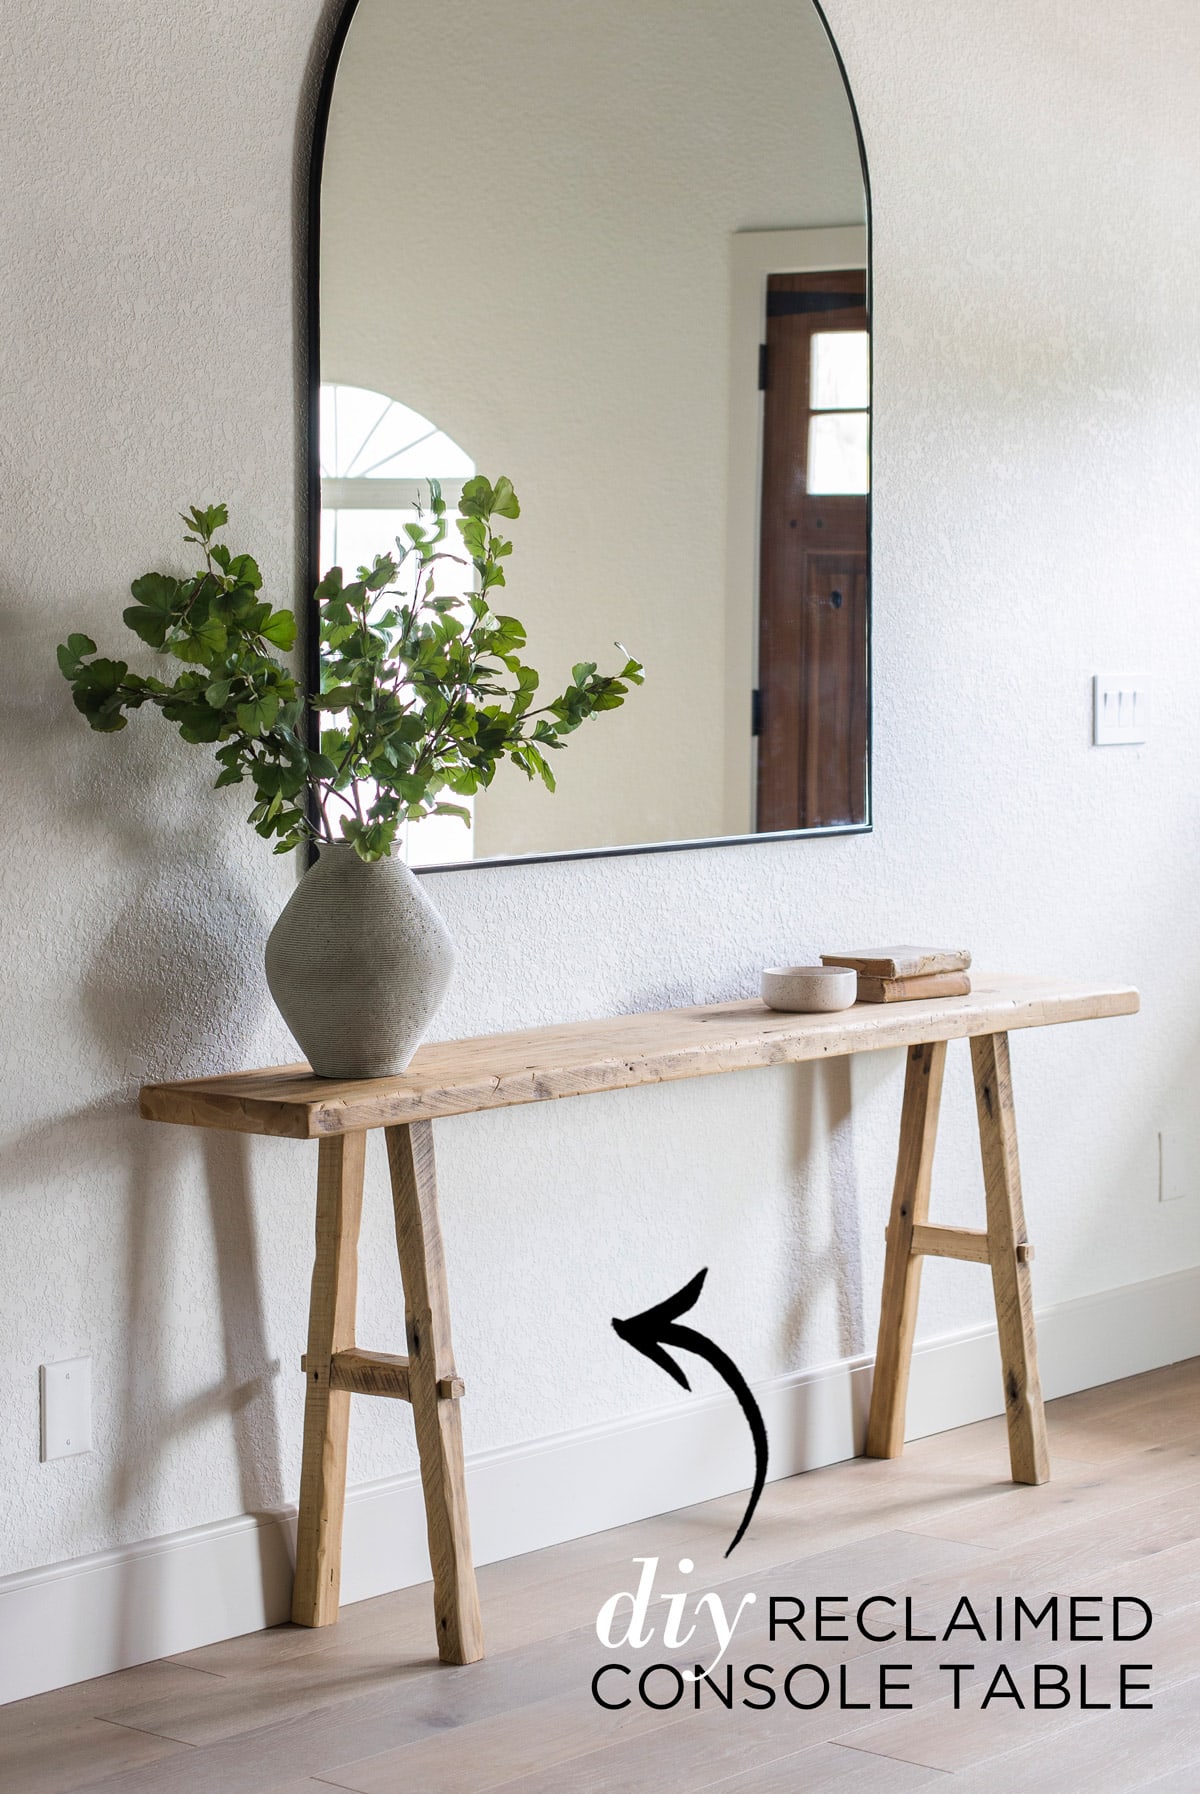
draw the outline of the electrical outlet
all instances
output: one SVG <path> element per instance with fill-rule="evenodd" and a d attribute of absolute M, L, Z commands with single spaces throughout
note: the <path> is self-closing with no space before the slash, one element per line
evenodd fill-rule
<path fill-rule="evenodd" d="M 1159 1131 L 1159 1202 L 1168 1202 L 1182 1199 L 1192 1193 L 1195 1181 L 1185 1139 L 1180 1129 Z"/>
<path fill-rule="evenodd" d="M 1093 744 L 1097 746 L 1139 744 L 1146 742 L 1147 734 L 1149 701 L 1148 682 L 1144 676 L 1131 674 L 1096 674 L 1093 679 Z"/>
<path fill-rule="evenodd" d="M 43 1462 L 92 1451 L 91 1380 L 91 1357 L 86 1356 L 40 1367 L 41 1411 L 41 1458 Z"/>

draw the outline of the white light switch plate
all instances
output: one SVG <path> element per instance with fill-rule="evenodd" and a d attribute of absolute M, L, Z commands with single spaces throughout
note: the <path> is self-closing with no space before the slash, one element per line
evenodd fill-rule
<path fill-rule="evenodd" d="M 91 1451 L 91 1358 L 83 1357 L 40 1367 L 41 1403 L 41 1458 L 43 1462 Z"/>
<path fill-rule="evenodd" d="M 1093 744 L 1098 746 L 1136 744 L 1146 741 L 1149 702 L 1148 681 L 1144 676 L 1133 674 L 1096 674 L 1093 679 Z"/>

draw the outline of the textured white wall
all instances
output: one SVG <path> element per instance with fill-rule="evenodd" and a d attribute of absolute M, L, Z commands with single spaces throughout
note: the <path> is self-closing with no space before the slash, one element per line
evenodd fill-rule
<path fill-rule="evenodd" d="M 744 992 L 762 963 L 837 939 L 916 934 L 970 940 L 983 964 L 1136 979 L 1146 998 L 1140 1019 L 1020 1037 L 1014 1051 L 1039 1299 L 1052 1302 L 1200 1261 L 1200 1205 L 1156 1203 L 1155 1129 L 1195 1109 L 1200 953 L 1193 924 L 1198 782 L 1186 732 L 1195 709 L 1200 330 L 1193 260 L 1200 227 L 1194 111 L 1200 18 L 1190 0 L 948 7 L 939 0 L 830 0 L 865 126 L 875 191 L 877 315 L 876 832 L 870 837 L 443 875 L 430 884 L 464 950 L 446 1033 Z M 296 589 L 295 137 L 320 0 L 130 0 L 93 18 L 70 0 L 48 0 L 13 21 L 4 169 L 0 594 L 5 632 L 4 1144 L 0 1150 L 0 1567 L 13 1570 L 295 1497 L 313 1169 L 308 1149 L 151 1129 L 131 1111 L 136 1081 L 287 1053 L 257 974 L 262 939 L 292 876 L 241 824 L 238 793 L 209 794 L 205 759 L 147 725 L 111 741 L 88 736 L 53 668 L 53 644 L 72 626 L 115 641 L 128 576 L 171 551 L 173 512 L 192 498 L 227 496 L 279 595 Z M 838 1357 L 871 1342 L 899 1068 L 884 1057 L 813 1070 L 774 1070 L 442 1124 L 439 1147 L 470 1446 L 487 1447 L 661 1404 L 672 1390 L 612 1336 L 607 1317 L 667 1293 L 704 1262 L 714 1266 L 702 1318 L 754 1377 Z M 87 1349 L 96 1358 L 96 1452 L 39 1467 L 36 1364 Z M 1132 663 L 1154 677 L 1155 725 L 1144 749 L 1088 748 L 1088 676 Z M 976 1184 L 963 1053 L 955 1054 L 936 1195 L 948 1220 L 972 1215 Z M 377 1188 L 367 1232 L 362 1338 L 385 1347 L 400 1331 L 385 1201 Z M 409 1464 L 404 1421 L 386 1404 L 359 1406 L 350 1474 L 366 1480 Z M 936 1263 L 927 1272 L 924 1333 L 985 1319 L 986 1279 Z"/>

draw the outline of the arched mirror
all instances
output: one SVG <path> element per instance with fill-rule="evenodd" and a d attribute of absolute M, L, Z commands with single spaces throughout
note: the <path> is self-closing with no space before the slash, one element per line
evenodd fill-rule
<path fill-rule="evenodd" d="M 751 0 L 736 9 L 708 0 L 603 0 L 587 9 L 523 0 L 488 14 L 473 0 L 447 0 L 433 15 L 396 0 L 360 0 L 344 14 L 326 83 L 314 181 L 312 293 L 320 402 L 314 392 L 314 574 L 389 551 L 431 477 L 452 507 L 472 473 L 509 476 L 521 501 L 503 603 L 528 629 L 527 656 L 558 689 L 576 661 L 616 662 L 618 642 L 645 665 L 645 681 L 617 711 L 581 728 L 557 763 L 555 795 L 505 765 L 462 818 L 432 818 L 409 829 L 404 849 L 413 865 L 464 865 L 869 828 L 870 381 L 868 207 L 856 121 L 836 55 L 813 0 Z"/>

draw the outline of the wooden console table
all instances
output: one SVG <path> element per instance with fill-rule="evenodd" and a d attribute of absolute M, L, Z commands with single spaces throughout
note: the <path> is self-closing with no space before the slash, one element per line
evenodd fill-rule
<path fill-rule="evenodd" d="M 901 1451 L 922 1256 L 932 1254 L 990 1265 L 1000 1337 L 1012 1473 L 1017 1482 L 1040 1483 L 1049 1473 L 1036 1347 L 1008 1052 L 1010 1031 L 1135 1012 L 1139 1001 L 1134 989 L 979 975 L 971 996 L 855 1008 L 826 1016 L 783 1014 L 752 1001 L 632 1015 L 424 1046 L 404 1076 L 355 1082 L 320 1079 L 301 1065 L 145 1086 L 140 1113 L 159 1121 L 319 1142 L 315 1259 L 304 1370 L 307 1382 L 293 1621 L 317 1627 L 337 1620 L 350 1396 L 362 1394 L 400 1398 L 412 1404 L 426 1508 L 439 1656 L 463 1664 L 483 1656 L 483 1641 L 470 1545 L 458 1400 L 464 1392 L 453 1361 L 448 1294 L 437 1209 L 432 1120 L 453 1115 L 762 1066 L 816 1060 L 887 1048 L 905 1048 L 907 1066 L 867 1446 L 868 1455 L 891 1458 Z M 366 1130 L 382 1127 L 386 1133 L 406 1315 L 407 1357 L 361 1349 L 355 1343 L 357 1260 Z M 947 1041 L 967 1036 L 971 1043 L 985 1186 L 986 1230 L 931 1225 L 926 1216 Z"/>

